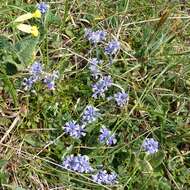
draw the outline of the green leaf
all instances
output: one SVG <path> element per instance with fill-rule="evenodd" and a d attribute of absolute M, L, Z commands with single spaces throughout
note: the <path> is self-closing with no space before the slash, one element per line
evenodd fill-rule
<path fill-rule="evenodd" d="M 45 23 L 48 24 L 55 24 L 53 25 L 57 24 L 60 24 L 62 21 L 60 17 L 54 14 L 50 11 L 49 10 L 46 16 Z"/>
<path fill-rule="evenodd" d="M 8 160 L 0 160 L 0 168 L 4 167 L 6 165 L 7 161 Z"/>
<path fill-rule="evenodd" d="M 12 48 L 13 50 L 12 45 L 8 38 L 4 36 L 0 36 L 0 49 L 12 50 Z"/>
<path fill-rule="evenodd" d="M 166 178 L 161 178 L 163 179 L 159 181 L 159 190 L 171 190 L 171 185 L 167 182 Z"/>
<path fill-rule="evenodd" d="M 26 135 L 24 139 L 24 141 L 31 145 L 35 147 L 36 146 L 36 142 L 30 135 Z"/>
<path fill-rule="evenodd" d="M 152 173 L 153 171 L 152 165 L 150 164 L 151 163 L 146 160 L 140 160 L 139 163 L 140 168 L 143 172 L 148 173 Z"/>
<path fill-rule="evenodd" d="M 66 35 L 70 37 L 71 38 L 75 37 L 74 36 L 73 31 L 72 33 L 73 28 L 72 25 L 68 25 L 65 29 L 65 31 Z"/>
<path fill-rule="evenodd" d="M 163 161 L 165 157 L 165 153 L 161 151 L 158 152 L 152 155 L 149 155 L 149 161 L 153 168 L 155 168 L 159 166 Z"/>
<path fill-rule="evenodd" d="M 18 101 L 16 89 L 15 89 L 13 84 L 10 80 L 9 77 L 5 74 L 6 73 L 0 70 L 0 80 L 1 78 L 4 84 L 5 88 L 7 88 L 8 93 L 9 92 L 13 99 L 15 106 L 18 106 Z"/>
<path fill-rule="evenodd" d="M 2 64 L 4 69 L 5 69 L 6 74 L 11 75 L 15 74 L 17 71 L 23 69 L 23 67 L 20 63 L 19 58 L 18 60 L 19 55 L 17 55 L 17 50 L 16 52 L 15 48 L 11 42 L 8 38 L 4 36 L 0 36 L 0 56 L 1 64 Z M 2 69 L 2 66 L 1 67 Z"/>
<path fill-rule="evenodd" d="M 17 73 L 17 66 L 15 64 L 8 62 L 7 64 L 6 62 L 5 68 L 7 76 L 8 75 L 12 75 Z"/>
<path fill-rule="evenodd" d="M 14 190 L 27 190 L 24 188 L 20 187 L 16 187 L 16 189 Z"/>
<path fill-rule="evenodd" d="M 17 54 L 19 59 L 23 64 L 28 65 L 32 61 L 33 57 L 33 53 L 35 50 L 38 42 L 38 38 L 26 37 L 28 38 L 25 38 L 19 41 L 15 46 L 16 49 L 18 53 Z"/>
<path fill-rule="evenodd" d="M 11 121 L 11 120 L 5 117 L 0 117 L 0 125 L 5 126 L 6 126 L 10 125 Z"/>
<path fill-rule="evenodd" d="M 4 172 L 0 171 L 0 184 L 6 183 L 7 176 L 6 175 Z M 0 187 L 1 187 L 1 186 L 0 185 Z"/>

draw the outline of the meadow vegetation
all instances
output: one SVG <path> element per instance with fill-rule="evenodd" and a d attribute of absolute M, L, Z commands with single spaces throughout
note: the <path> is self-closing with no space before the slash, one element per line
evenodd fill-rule
<path fill-rule="evenodd" d="M 190 190 L 190 38 L 190 2 L 179 0 L 59 0 L 50 0 L 43 3 L 35 0 L 0 0 L 0 135 L 0 190 L 63 190 L 68 189 L 75 190 L 100 189 L 117 190 Z"/>

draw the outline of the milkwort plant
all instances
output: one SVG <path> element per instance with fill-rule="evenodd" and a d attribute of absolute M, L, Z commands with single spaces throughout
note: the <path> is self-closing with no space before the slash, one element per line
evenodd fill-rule
<path fill-rule="evenodd" d="M 96 82 L 92 86 L 92 96 L 95 100 L 106 97 L 106 91 L 113 86 L 114 87 L 119 88 L 122 92 L 118 91 L 113 97 L 119 107 L 124 107 L 128 100 L 128 94 L 124 90 L 119 84 L 114 84 L 111 76 L 106 76 L 102 71 L 101 73 L 101 68 L 98 68 L 98 65 L 102 64 L 103 61 L 98 59 L 98 57 L 90 59 L 89 63 L 89 67 L 91 74 Z M 101 115 L 100 110 L 96 108 L 92 105 L 87 105 L 82 114 L 82 118 L 80 122 L 84 126 L 94 123 Z M 116 184 L 117 180 L 117 175 L 115 171 L 110 174 L 105 171 L 99 171 L 91 176 L 94 182 L 101 184 L 108 185 L 112 185 Z M 89 42 L 96 46 L 96 49 L 100 43 L 104 41 L 107 33 L 104 31 L 99 30 L 94 32 L 92 29 L 85 29 L 85 36 Z M 79 138 L 85 135 L 83 127 L 81 128 L 79 124 L 74 121 L 70 121 L 66 123 L 64 128 L 66 133 L 72 137 Z M 116 145 L 117 140 L 114 133 L 113 135 L 112 132 L 104 126 L 100 130 L 101 133 L 98 138 L 100 143 L 104 143 L 109 146 Z M 76 163 L 76 157 L 70 156 L 66 157 L 63 163 L 64 168 L 80 172 L 85 172 L 85 170 L 80 170 L 76 169 L 77 164 Z M 112 55 L 116 53 L 120 49 L 120 44 L 118 40 L 116 40 L 108 43 L 107 47 L 105 49 L 105 54 Z M 143 143 L 143 146 L 147 152 L 151 151 L 151 153 L 157 152 L 157 150 L 153 151 L 150 144 L 149 148 L 147 144 L 146 148 Z M 79 165 L 83 165 L 82 161 L 78 161 Z M 112 98 L 110 97 L 107 99 L 111 100 Z M 90 171 L 93 173 L 93 170 L 87 170 Z M 88 157 L 85 154 L 84 157 Z"/>
<path fill-rule="evenodd" d="M 99 55 L 96 53 L 98 57 L 90 59 L 89 63 L 89 69 L 91 73 L 92 79 L 95 83 L 91 85 L 92 91 L 92 97 L 95 101 L 102 98 L 109 100 L 114 99 L 116 103 L 116 106 L 121 107 L 121 108 L 125 106 L 128 100 L 129 96 L 119 84 L 115 84 L 111 76 L 104 73 L 101 68 L 103 60 L 98 59 Z M 89 159 L 88 155 L 81 155 L 75 156 L 72 154 L 63 157 L 63 161 L 62 165 L 64 169 L 81 173 L 91 173 L 91 177 L 93 181 L 99 184 L 110 185 L 114 185 L 118 183 L 118 174 L 114 171 L 110 171 L 94 169 L 90 166 Z M 81 118 L 78 123 L 74 120 L 67 121 L 63 126 L 65 134 L 75 139 L 85 138 L 87 132 L 87 128 L 98 120 L 98 118 L 101 118 L 101 110 L 92 105 L 87 105 L 84 109 L 81 115 Z M 25 90 L 30 90 L 37 81 L 39 81 L 47 85 L 48 90 L 55 90 L 55 82 L 59 77 L 59 71 L 54 71 L 50 73 L 45 72 L 41 63 L 36 61 L 31 66 L 29 69 L 29 77 L 23 79 L 23 85 Z M 107 32 L 99 30 L 94 32 L 92 29 L 85 29 L 85 36 L 90 43 L 97 48 L 99 44 L 106 40 Z M 100 129 L 100 135 L 97 137 L 100 144 L 104 144 L 108 146 L 113 146 L 117 144 L 116 134 L 112 132 L 103 125 Z M 112 56 L 120 49 L 120 42 L 117 40 L 113 40 L 108 43 L 104 49 L 104 53 L 109 56 L 109 62 L 108 64 L 111 68 L 110 59 L 113 64 L 113 60 Z M 147 142 L 148 138 L 143 142 L 143 147 L 147 152 L 152 154 L 158 151 L 158 146 L 152 144 L 155 142 Z M 109 89 L 114 87 L 120 90 L 118 92 L 108 97 L 106 94 Z M 38 8 L 42 14 L 45 14 L 47 7 L 42 3 L 38 5 Z M 96 165 L 94 162 L 94 168 Z M 157 146 L 155 148 L 152 146 Z"/>
<path fill-rule="evenodd" d="M 47 88 L 50 90 L 55 90 L 55 82 L 59 77 L 59 72 L 55 70 L 51 73 L 48 73 L 42 70 L 42 66 L 40 62 L 34 62 L 28 70 L 30 76 L 28 78 L 24 78 L 22 83 L 24 87 L 25 90 L 31 90 L 36 81 L 40 81 L 46 84 Z"/>

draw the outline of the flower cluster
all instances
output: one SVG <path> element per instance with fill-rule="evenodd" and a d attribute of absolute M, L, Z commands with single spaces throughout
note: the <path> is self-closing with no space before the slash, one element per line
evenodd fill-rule
<path fill-rule="evenodd" d="M 125 106 L 125 105 L 128 100 L 128 94 L 124 92 L 119 92 L 115 94 L 114 95 L 115 100 L 117 104 L 117 105 L 121 107 Z"/>
<path fill-rule="evenodd" d="M 45 76 L 43 82 L 44 80 L 44 82 L 47 86 L 49 90 L 55 90 L 55 79 L 56 81 L 59 77 L 59 72 L 57 71 L 53 71 L 53 73 L 49 73 L 46 75 Z"/>
<path fill-rule="evenodd" d="M 67 134 L 74 138 L 78 138 L 77 139 L 81 138 L 81 137 L 86 135 L 85 128 L 86 125 L 96 121 L 97 118 L 100 117 L 100 114 L 98 109 L 91 105 L 88 105 L 84 110 L 82 115 L 81 124 L 77 124 L 76 121 L 72 120 L 66 123 L 63 127 L 63 128 L 66 133 Z"/>
<path fill-rule="evenodd" d="M 37 76 L 39 76 L 42 72 L 42 67 L 41 63 L 37 62 L 34 62 L 31 66 L 30 71 L 29 71 L 32 75 Z"/>
<path fill-rule="evenodd" d="M 152 138 L 146 138 L 143 143 L 142 146 L 147 153 L 149 154 L 153 154 L 157 152 L 159 147 L 159 143 Z"/>
<path fill-rule="evenodd" d="M 71 136 L 71 137 L 79 139 L 80 138 L 86 134 L 84 129 L 84 125 L 82 125 L 82 126 L 76 123 L 76 121 L 72 120 L 74 121 L 71 121 L 67 122 L 63 128 L 64 128 L 65 133 Z"/>
<path fill-rule="evenodd" d="M 74 171 L 81 173 L 89 173 L 93 171 L 92 167 L 90 165 L 89 161 L 89 157 L 85 155 L 84 156 L 80 155 L 77 156 L 71 155 L 69 156 L 68 156 L 64 159 L 62 164 L 65 169 L 73 170 Z"/>
<path fill-rule="evenodd" d="M 85 36 L 89 41 L 90 42 L 93 44 L 96 44 L 105 40 L 106 36 L 106 32 L 101 30 L 95 31 L 90 30 L 92 29 L 85 29 Z"/>
<path fill-rule="evenodd" d="M 112 82 L 111 76 L 103 76 L 103 77 L 98 80 L 100 81 L 98 81 L 94 84 L 92 85 L 92 89 L 93 93 L 92 97 L 96 99 L 99 97 L 105 97 L 105 93 L 108 89 L 110 86 L 111 88 Z"/>
<path fill-rule="evenodd" d="M 45 14 L 46 13 L 48 9 L 48 5 L 46 3 L 42 2 L 43 3 L 37 4 L 37 10 L 35 12 L 31 13 L 29 12 L 20 16 L 13 21 L 18 25 L 16 25 L 17 29 L 23 32 L 28 33 L 35 37 L 37 37 L 39 34 L 38 27 L 34 25 L 35 26 L 32 26 L 28 24 L 24 24 L 23 22 L 33 18 L 37 18 L 37 19 L 41 18 L 42 14 Z"/>
<path fill-rule="evenodd" d="M 111 76 L 104 76 L 101 72 L 99 68 L 99 67 L 103 62 L 104 61 L 97 59 L 99 58 L 93 58 L 88 62 L 90 63 L 89 68 L 91 72 L 91 74 L 94 78 L 95 79 L 100 79 L 93 84 L 92 85 L 92 92 L 93 92 L 92 96 L 95 100 L 96 99 L 100 97 L 105 97 L 105 93 L 108 89 L 108 88 L 112 86 L 113 82 Z M 85 29 L 85 37 L 91 42 L 95 44 L 104 40 L 105 40 L 106 34 L 106 32 L 104 31 L 99 30 L 97 31 L 93 31 L 90 29 Z M 117 52 L 120 48 L 120 42 L 117 40 L 111 40 L 105 48 L 105 53 L 110 56 L 110 59 L 112 59 L 111 56 Z M 124 90 L 121 91 L 123 92 L 119 92 L 114 95 L 114 98 L 118 106 L 123 107 L 125 107 L 124 106 L 128 100 L 128 94 L 124 92 Z M 113 86 L 117 86 L 119 85 L 115 85 Z M 109 61 L 112 62 L 112 60 Z"/>
<path fill-rule="evenodd" d="M 112 134 L 110 130 L 109 130 L 105 127 L 104 126 L 100 129 L 101 135 L 99 136 L 99 140 L 101 143 L 105 143 L 110 146 L 116 144 L 117 140 L 115 137 L 115 134 Z"/>
<path fill-rule="evenodd" d="M 109 55 L 113 55 L 114 54 L 120 49 L 120 45 L 119 41 L 115 40 L 114 40 L 110 42 L 109 42 L 106 48 L 105 49 L 105 53 Z"/>
<path fill-rule="evenodd" d="M 89 68 L 91 72 L 92 78 L 93 76 L 96 80 L 97 79 L 101 76 L 102 76 L 100 70 L 99 69 L 99 65 L 100 65 L 104 62 L 101 60 L 96 59 L 98 58 L 94 58 L 89 61 L 89 64 L 90 62 Z"/>
<path fill-rule="evenodd" d="M 24 90 L 30 90 L 35 82 L 37 81 L 37 78 L 35 76 L 31 76 L 28 78 L 24 78 L 23 81 L 22 85 L 24 86 Z"/>
<path fill-rule="evenodd" d="M 48 73 L 46 73 L 43 71 L 43 67 L 42 67 L 41 63 L 36 61 L 36 62 L 33 63 L 29 69 L 29 74 L 31 75 L 27 78 L 24 78 L 22 85 L 24 86 L 24 90 L 30 90 L 35 82 L 43 80 L 45 84 L 47 84 L 48 89 L 53 90 L 55 89 L 55 79 L 56 81 L 59 77 L 59 75 L 58 71 L 53 71 L 53 73 L 52 74 Z"/>
<path fill-rule="evenodd" d="M 22 83 L 24 87 L 24 90 L 30 90 L 35 82 L 39 80 L 40 78 L 41 73 L 42 75 L 42 67 L 41 63 L 37 62 L 34 62 L 31 66 L 29 70 L 29 72 L 31 76 L 28 77 L 30 78 L 24 78 L 23 83 Z"/>
<path fill-rule="evenodd" d="M 106 93 L 110 87 L 116 87 L 120 89 L 120 91 L 114 94 L 110 99 L 114 99 L 116 103 L 119 107 L 124 107 L 129 99 L 128 95 L 121 86 L 114 83 L 110 75 L 105 75 L 100 71 L 100 67 L 103 61 L 97 58 L 92 58 L 89 62 L 89 68 L 94 81 L 96 80 L 92 87 L 92 93 L 93 91 L 92 97 L 95 99 L 106 96 Z M 113 185 L 117 183 L 118 175 L 114 172 L 109 173 L 108 171 L 104 170 L 100 170 L 94 174 L 94 169 L 90 165 L 89 161 L 89 157 L 85 155 L 80 155 L 76 156 L 70 155 L 64 158 L 63 167 L 66 169 L 82 173 L 92 173 L 91 177 L 94 182 L 105 185 Z M 65 133 L 69 135 L 74 138 L 78 139 L 86 135 L 85 127 L 90 124 L 96 121 L 100 116 L 99 110 L 92 105 L 88 105 L 84 110 L 81 117 L 79 124 L 76 121 L 72 120 L 66 123 L 63 128 L 64 128 Z M 105 144 L 109 146 L 116 145 L 117 141 L 115 133 L 114 133 L 104 126 L 100 129 L 99 142 Z M 104 40 L 105 40 L 106 34 L 104 31 L 97 30 L 99 31 L 94 32 L 90 29 L 86 29 L 85 34 L 86 38 L 93 44 L 96 45 Z M 142 146 L 148 153 L 152 154 L 158 151 L 158 142 L 151 139 L 146 139 Z M 120 49 L 120 43 L 116 40 L 112 40 L 114 41 L 109 42 L 105 49 L 105 53 L 110 57 L 115 54 Z"/>
<path fill-rule="evenodd" d="M 39 11 L 43 14 L 45 14 L 46 13 L 48 9 L 48 5 L 46 3 L 42 2 L 38 4 L 37 3 L 37 7 Z"/>
<path fill-rule="evenodd" d="M 89 124 L 95 121 L 96 121 L 96 120 L 100 115 L 99 111 L 98 113 L 99 110 L 93 106 L 91 105 L 90 105 L 86 107 L 83 113 L 82 120 L 85 124 Z"/>
<path fill-rule="evenodd" d="M 110 173 L 110 174 L 105 170 L 102 170 L 98 171 L 98 173 L 94 175 L 92 175 L 92 179 L 96 182 L 100 184 L 111 185 L 113 185 L 117 183 L 117 174 L 114 172 Z"/>

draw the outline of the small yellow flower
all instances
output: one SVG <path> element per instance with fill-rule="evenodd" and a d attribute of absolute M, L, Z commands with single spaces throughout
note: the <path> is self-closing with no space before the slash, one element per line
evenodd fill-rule
<path fill-rule="evenodd" d="M 32 26 L 31 29 L 31 34 L 36 37 L 40 34 L 39 33 L 37 26 Z"/>
<path fill-rule="evenodd" d="M 25 24 L 19 24 L 17 25 L 17 29 L 18 29 L 23 32 L 27 33 L 31 33 L 31 28 L 33 28 L 29 25 Z"/>
<path fill-rule="evenodd" d="M 25 24 L 19 24 L 17 25 L 17 29 L 18 29 L 23 32 L 32 34 L 32 35 L 36 37 L 40 34 L 39 33 L 37 26 L 33 26 Z"/>
<path fill-rule="evenodd" d="M 32 14 L 34 18 L 41 18 L 41 12 L 38 10 L 37 10 Z"/>
<path fill-rule="evenodd" d="M 37 52 L 33 51 L 32 56 L 32 57 L 33 62 L 36 58 L 36 53 Z"/>
<path fill-rule="evenodd" d="M 33 13 L 27 13 L 22 15 L 17 18 L 16 18 L 14 22 L 22 22 L 28 20 L 32 18 L 41 18 L 41 14 L 40 10 L 37 10 Z"/>

